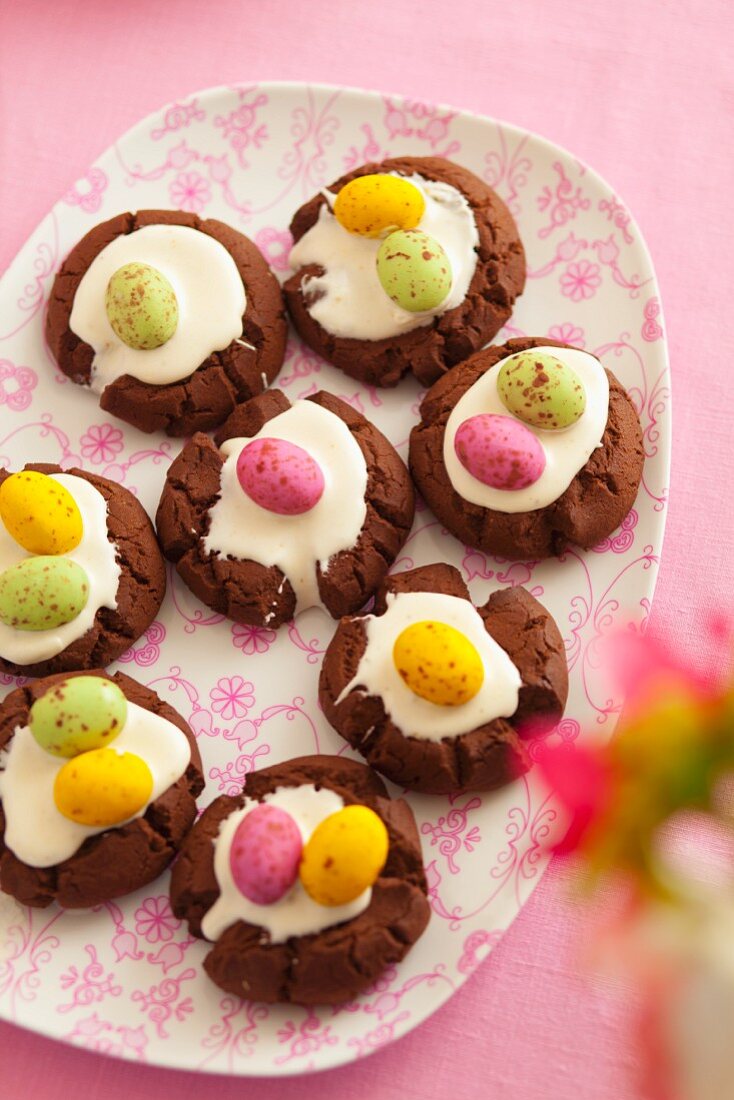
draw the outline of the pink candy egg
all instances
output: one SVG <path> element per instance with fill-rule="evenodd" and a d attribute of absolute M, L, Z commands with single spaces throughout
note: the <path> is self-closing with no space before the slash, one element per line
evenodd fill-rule
<path fill-rule="evenodd" d="M 518 490 L 534 484 L 540 477 L 545 467 L 546 459 L 543 447 L 537 437 L 519 421 L 504 415 L 480 414 L 463 421 L 455 434 L 454 445 L 458 459 L 469 473 L 487 486 L 502 490 Z"/>
<path fill-rule="evenodd" d="M 235 832 L 230 851 L 230 867 L 233 879 L 240 892 L 249 900 L 260 905 L 271 905 L 286 894 L 297 878 L 302 850 L 302 836 L 294 819 L 281 808 L 262 802 L 242 819 Z"/>
<path fill-rule="evenodd" d="M 243 448 L 237 461 L 237 475 L 242 489 L 256 503 L 269 511 L 283 515 L 299 515 L 312 509 L 321 498 L 325 485 L 323 473 L 319 465 L 303 448 L 286 440 L 266 437 L 254 440 Z"/>

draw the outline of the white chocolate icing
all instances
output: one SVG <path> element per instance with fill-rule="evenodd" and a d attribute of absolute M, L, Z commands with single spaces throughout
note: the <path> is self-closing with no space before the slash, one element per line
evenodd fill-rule
<path fill-rule="evenodd" d="M 602 445 L 609 409 L 609 387 L 607 375 L 601 363 L 591 354 L 582 350 L 544 346 L 531 349 L 538 353 L 549 354 L 567 364 L 580 378 L 586 391 L 586 408 L 577 423 L 561 431 L 551 431 L 524 424 L 541 442 L 546 458 L 545 470 L 533 485 L 517 490 L 500 490 L 484 484 L 467 471 L 457 456 L 454 443 L 456 432 L 466 419 L 484 413 L 504 415 L 516 419 L 503 403 L 496 383 L 504 359 L 496 364 L 473 384 L 457 403 L 447 421 L 443 444 L 443 459 L 450 482 L 457 493 L 470 502 L 500 512 L 513 514 L 544 508 L 559 498 L 588 460 L 595 449 Z"/>
<path fill-rule="evenodd" d="M 400 592 L 387 595 L 387 610 L 382 616 L 370 615 L 363 618 L 367 642 L 354 677 L 338 696 L 337 704 L 354 690 L 382 698 L 386 712 L 394 724 L 404 735 L 434 742 L 464 734 L 500 717 L 510 717 L 517 709 L 519 692 L 522 682 L 519 672 L 507 654 L 487 632 L 479 612 L 468 600 L 448 594 L 429 592 Z M 461 632 L 477 650 L 484 668 L 484 680 L 478 694 L 460 706 L 440 706 L 414 694 L 401 678 L 393 659 L 393 649 L 398 636 L 409 626 L 426 620 L 444 623 Z"/>
<path fill-rule="evenodd" d="M 237 459 L 242 449 L 251 439 L 237 438 L 226 441 L 221 449 L 226 458 L 221 474 L 220 496 L 209 512 L 209 530 L 203 541 L 205 551 L 244 560 L 248 559 L 281 569 L 294 589 L 298 612 L 314 606 L 322 606 L 317 584 L 317 568 L 326 573 L 332 556 L 355 545 L 366 519 L 365 494 L 369 475 L 363 454 L 346 424 L 337 416 L 311 401 L 299 400 L 289 409 L 268 421 L 252 439 L 275 438 L 286 440 L 303 448 L 320 466 L 326 482 L 320 501 L 309 511 L 298 515 L 282 515 L 271 512 L 254 502 L 241 488 L 237 475 Z"/>
<path fill-rule="evenodd" d="M 230 867 L 230 851 L 236 830 L 243 818 L 260 803 L 247 799 L 242 809 L 235 811 L 224 820 L 214 841 L 214 872 L 221 893 L 201 922 L 202 932 L 209 941 L 216 941 L 223 932 L 239 919 L 268 930 L 271 943 L 282 943 L 290 937 L 317 933 L 328 927 L 354 918 L 367 908 L 373 891 L 370 887 L 351 902 L 336 907 L 323 906 L 312 899 L 297 878 L 289 892 L 272 905 L 259 905 L 242 895 L 235 884 Z M 343 799 L 333 791 L 309 784 L 296 787 L 279 787 L 271 794 L 264 796 L 263 801 L 284 810 L 293 818 L 300 830 L 304 845 L 321 821 L 344 807 Z"/>
<path fill-rule="evenodd" d="M 47 752 L 37 744 L 28 726 L 17 727 L 8 749 L 0 755 L 0 796 L 6 821 L 4 842 L 17 858 L 32 867 L 53 866 L 72 856 L 88 837 L 107 831 L 110 827 L 84 826 L 67 818 L 55 807 L 54 784 L 58 772 L 68 761 Z M 182 776 L 190 761 L 190 745 L 183 732 L 169 721 L 127 700 L 127 719 L 119 735 L 108 747 L 118 753 L 131 752 L 145 760 L 153 776 L 153 787 L 150 800 L 131 820 L 144 814 L 148 806 Z"/>
<path fill-rule="evenodd" d="M 434 310 L 413 313 L 403 309 L 391 300 L 384 290 L 377 275 L 376 260 L 381 241 L 350 233 L 339 224 L 331 209 L 335 196 L 326 191 L 328 202 L 321 206 L 318 220 L 293 247 L 290 254 L 291 268 L 298 269 L 311 263 L 324 267 L 323 275 L 304 277 L 302 289 L 310 315 L 329 333 L 339 337 L 367 340 L 390 338 L 429 324 L 433 318 L 459 305 L 465 298 L 476 267 L 479 237 L 472 208 L 462 193 L 448 183 L 429 180 L 415 173 L 405 178 L 422 192 L 425 199 L 425 211 L 417 228 L 433 237 L 442 246 L 450 261 L 453 279 L 449 296 Z"/>
<path fill-rule="evenodd" d="M 69 325 L 75 334 L 95 350 L 89 386 L 96 393 L 100 393 L 120 376 L 129 375 L 145 383 L 162 385 L 188 378 L 213 352 L 224 349 L 243 334 L 242 318 L 246 304 L 245 289 L 233 258 L 221 243 L 203 232 L 189 227 L 170 225 L 151 225 L 117 237 L 99 253 L 83 276 L 75 295 Z M 133 262 L 141 262 L 154 267 L 164 274 L 171 284 L 178 300 L 179 320 L 175 333 L 166 343 L 155 349 L 140 350 L 129 347 L 116 335 L 109 322 L 105 306 L 105 293 L 110 278 L 120 267 Z"/>
<path fill-rule="evenodd" d="M 118 553 L 116 545 L 109 541 L 107 530 L 107 504 L 101 493 L 91 484 L 82 478 L 69 474 L 49 475 L 70 492 L 80 511 L 83 524 L 83 536 L 78 546 L 66 554 L 57 556 L 71 559 L 85 570 L 89 581 L 89 594 L 86 606 L 76 618 L 56 628 L 42 631 L 22 631 L 0 622 L 0 657 L 21 666 L 28 665 L 52 658 L 86 633 L 93 624 L 97 611 L 103 607 L 117 608 L 117 593 L 121 569 L 117 559 Z M 0 573 L 21 561 L 34 556 L 23 549 L 0 523 Z"/>

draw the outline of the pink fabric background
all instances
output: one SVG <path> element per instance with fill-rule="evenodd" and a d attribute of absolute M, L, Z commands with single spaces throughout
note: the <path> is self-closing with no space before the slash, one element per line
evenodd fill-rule
<path fill-rule="evenodd" d="M 732 233 L 734 74 L 734 8 L 725 0 L 514 0 L 371 0 L 363 5 L 342 0 L 188 0 L 104 2 L 97 0 L 25 0 L 0 5 L 0 270 L 4 269 L 48 208 L 110 142 L 149 110 L 212 84 L 277 78 L 352 84 L 473 109 L 530 128 L 568 147 L 604 175 L 633 211 L 649 243 L 660 281 L 674 377 L 675 443 L 668 530 L 652 624 L 703 665 L 710 655 L 701 630 L 709 612 L 734 607 L 734 513 L 727 491 L 734 476 L 731 385 L 734 345 L 730 324 L 734 261 Z M 555 865 L 491 958 L 437 1016 L 408 1037 L 359 1064 L 304 1080 L 250 1082 L 203 1078 L 104 1060 L 0 1024 L 2 1095 L 48 1100 L 74 1095 L 111 1100 L 141 1096 L 229 1100 L 241 1096 L 339 1100 L 383 1100 L 394 1097 L 539 1100 L 552 1097 L 627 1100 L 637 1096 L 635 1056 L 630 1044 L 634 996 L 591 983 L 579 974 L 575 957 L 586 926 L 566 899 L 564 871 Z"/>

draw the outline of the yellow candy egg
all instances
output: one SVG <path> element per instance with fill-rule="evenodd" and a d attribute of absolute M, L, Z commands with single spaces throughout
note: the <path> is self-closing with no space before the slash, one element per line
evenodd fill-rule
<path fill-rule="evenodd" d="M 413 624 L 401 632 L 394 644 L 393 661 L 399 674 L 409 689 L 416 695 L 438 706 L 460 706 L 472 699 L 480 691 L 484 678 L 484 667 L 477 649 L 464 634 L 447 624 L 435 621 L 422 621 Z"/>
<path fill-rule="evenodd" d="M 349 805 L 326 818 L 317 826 L 304 848 L 299 872 L 301 883 L 308 894 L 320 905 L 331 907 L 343 905 L 353 901 L 376 881 L 387 859 L 389 840 L 387 829 L 379 816 L 366 806 Z"/>
<path fill-rule="evenodd" d="M 58 810 L 65 817 L 81 825 L 106 828 L 120 824 L 136 815 L 150 799 L 153 787 L 153 778 L 147 763 L 138 755 L 128 752 L 118 754 L 114 749 L 104 748 L 83 753 L 68 761 L 57 773 L 54 786 L 54 799 Z"/>
<path fill-rule="evenodd" d="M 425 200 L 421 191 L 406 179 L 386 174 L 373 174 L 356 178 L 341 188 L 335 200 L 334 214 L 338 222 L 351 233 L 370 238 L 379 237 L 394 229 L 413 229 L 419 224 L 425 209 Z"/>
<path fill-rule="evenodd" d="M 79 546 L 83 533 L 83 524 L 81 514 L 75 500 L 67 489 L 48 475 L 32 471 L 20 471 L 9 476 L 0 486 L 0 518 L 13 539 L 28 552 L 40 555 L 61 555 L 69 552 Z"/>

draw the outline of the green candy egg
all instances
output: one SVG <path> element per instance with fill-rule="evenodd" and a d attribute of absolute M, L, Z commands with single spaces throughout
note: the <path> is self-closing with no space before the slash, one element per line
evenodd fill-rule
<path fill-rule="evenodd" d="M 40 631 L 54 629 L 76 618 L 85 607 L 89 596 L 89 581 L 85 569 L 67 557 L 37 556 L 25 559 L 4 571 L 0 577 L 0 622 L 20 631 Z"/>
<path fill-rule="evenodd" d="M 578 421 L 585 411 L 586 397 L 583 383 L 577 373 L 561 360 L 550 354 L 536 352 L 531 349 L 511 356 L 501 365 L 497 382 L 499 395 L 505 407 L 520 420 L 537 428 L 555 431 L 566 429 Z"/>
<path fill-rule="evenodd" d="M 386 294 L 400 307 L 411 312 L 420 312 L 436 309 L 450 293 L 452 281 L 452 272 L 449 258 L 440 244 L 426 233 L 415 229 L 392 232 L 380 245 L 376 260 L 378 278 Z"/>
<path fill-rule="evenodd" d="M 42 749 L 56 756 L 70 758 L 85 752 L 107 747 L 120 733 L 125 723 L 127 714 L 127 700 L 120 688 L 112 681 L 96 676 L 83 675 L 59 682 L 33 703 L 29 716 L 29 726 L 33 736 Z"/>
<path fill-rule="evenodd" d="M 171 284 L 164 274 L 152 266 L 142 263 L 129 263 L 118 269 L 111 277 L 106 289 L 105 306 L 110 325 L 119 338 L 128 346 L 137 350 L 150 350 L 165 344 L 175 333 L 178 323 L 179 312 L 177 299 Z"/>

